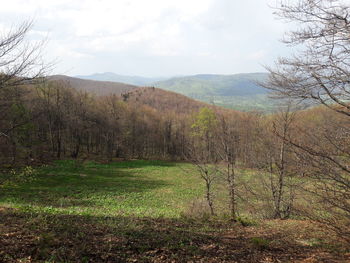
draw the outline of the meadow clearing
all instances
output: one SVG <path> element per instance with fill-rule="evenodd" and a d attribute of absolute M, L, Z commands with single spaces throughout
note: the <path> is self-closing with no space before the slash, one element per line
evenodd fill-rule
<path fill-rule="evenodd" d="M 142 160 L 115 162 L 104 164 L 89 162 L 83 164 L 67 160 L 38 168 L 27 178 L 3 183 L 0 192 L 0 260 L 4 262 L 346 262 L 348 256 L 346 248 L 333 237 L 323 230 L 305 220 L 296 218 L 288 220 L 266 220 L 243 213 L 239 222 L 230 222 L 223 212 L 214 217 L 210 217 L 203 202 L 204 186 L 200 178 L 190 164 Z M 217 194 L 217 208 L 224 207 L 225 197 Z M 246 172 L 246 177 L 253 176 L 253 171 Z"/>

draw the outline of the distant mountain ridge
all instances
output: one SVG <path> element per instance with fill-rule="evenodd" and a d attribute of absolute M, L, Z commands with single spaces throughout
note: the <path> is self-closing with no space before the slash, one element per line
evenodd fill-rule
<path fill-rule="evenodd" d="M 82 79 L 61 75 L 48 76 L 48 80 L 52 83 L 58 83 L 63 87 L 72 88 L 78 91 L 86 92 L 101 96 L 115 95 L 121 99 L 124 103 L 132 103 L 135 107 L 140 106 L 140 109 L 145 106 L 161 114 L 169 111 L 179 115 L 184 114 L 186 115 L 196 111 L 203 107 L 215 107 L 209 104 L 196 100 L 192 99 L 184 95 L 177 93 L 152 87 L 140 87 L 126 84 L 107 81 L 98 81 Z M 219 110 L 233 112 L 232 110 L 225 109 L 216 107 Z"/>
<path fill-rule="evenodd" d="M 274 109 L 273 101 L 268 98 L 269 91 L 259 85 L 258 83 L 265 82 L 268 78 L 268 73 L 247 73 L 226 75 L 214 74 L 203 74 L 166 78 L 149 78 L 137 76 L 129 76 L 119 75 L 108 72 L 106 73 L 101 73 L 85 76 L 75 76 L 80 78 L 103 81 L 114 81 L 141 86 L 152 86 L 166 90 L 175 92 L 205 102 L 216 105 L 243 111 L 259 110 L 264 111 L 270 111 Z"/>
<path fill-rule="evenodd" d="M 123 93 L 131 91 L 138 88 L 138 86 L 131 85 L 123 83 L 114 82 L 108 81 L 100 81 L 83 79 L 61 75 L 54 75 L 47 78 L 51 81 L 57 81 L 67 85 L 77 90 L 89 92 L 99 96 L 103 96 L 112 94 L 119 95 L 123 94 Z"/>
<path fill-rule="evenodd" d="M 246 96 L 269 93 L 266 89 L 260 86 L 257 82 L 267 80 L 268 74 L 266 73 L 246 73 L 244 74 L 225 75 L 209 74 L 203 74 L 181 77 L 177 77 L 154 83 L 154 86 L 165 89 L 181 93 L 188 96 Z"/>
<path fill-rule="evenodd" d="M 274 101 L 268 97 L 269 91 L 258 84 L 268 80 L 268 73 L 245 73 L 243 74 L 224 75 L 212 74 L 202 74 L 191 76 L 177 77 L 154 83 L 155 87 L 180 93 L 195 99 L 215 105 L 242 111 L 257 111 L 270 112 L 275 110 Z"/>
<path fill-rule="evenodd" d="M 161 77 L 157 78 L 153 78 L 138 76 L 133 76 L 121 75 L 110 72 L 106 72 L 104 73 L 97 73 L 90 75 L 82 75 L 74 76 L 74 77 L 82 79 L 94 80 L 101 81 L 108 81 L 124 83 L 132 85 L 143 86 L 148 86 L 155 82 L 167 79 Z"/>

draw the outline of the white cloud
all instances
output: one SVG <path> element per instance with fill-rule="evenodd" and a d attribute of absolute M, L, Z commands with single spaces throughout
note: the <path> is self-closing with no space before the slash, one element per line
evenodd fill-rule
<path fill-rule="evenodd" d="M 48 52 L 48 59 L 59 57 L 60 62 L 57 66 L 58 71 L 72 70 L 71 74 L 86 74 L 95 72 L 119 70 L 120 74 L 167 75 L 190 74 L 199 71 L 222 73 L 233 73 L 241 71 L 258 71 L 262 69 L 259 63 L 269 55 L 272 59 L 277 56 L 277 52 L 286 52 L 277 41 L 285 27 L 274 19 L 267 2 L 273 0 L 247 0 L 243 1 L 231 0 L 79 0 L 0 0 L 0 16 L 4 19 L 0 25 L 0 32 L 14 24 L 18 24 L 25 19 L 34 18 L 35 25 L 29 37 L 35 39 L 49 35 Z"/>

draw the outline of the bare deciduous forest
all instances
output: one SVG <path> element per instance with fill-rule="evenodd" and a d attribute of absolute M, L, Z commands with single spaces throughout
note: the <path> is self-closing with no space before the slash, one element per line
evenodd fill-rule
<path fill-rule="evenodd" d="M 0 262 L 348 262 L 350 237 L 350 103 L 350 37 L 349 5 L 343 1 L 303 0 L 294 2 L 284 1 L 275 10 L 277 17 L 299 25 L 285 36 L 284 42 L 297 50 L 294 56 L 279 59 L 275 66 L 267 67 L 269 79 L 259 84 L 270 90 L 280 106 L 274 113 L 242 112 L 200 102 L 176 93 L 156 88 L 77 79 L 63 76 L 46 76 L 48 66 L 41 61 L 42 43 L 31 45 L 25 41 L 33 23 L 25 23 L 0 37 Z"/>

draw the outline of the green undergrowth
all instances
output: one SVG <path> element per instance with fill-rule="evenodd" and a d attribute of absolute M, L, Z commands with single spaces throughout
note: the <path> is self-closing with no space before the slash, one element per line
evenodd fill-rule
<path fill-rule="evenodd" d="M 93 162 L 84 163 L 67 160 L 34 169 L 26 168 L 22 171 L 15 171 L 0 183 L 0 262 L 221 262 L 263 262 L 273 254 L 277 262 L 289 262 L 297 256 L 301 259 L 306 259 L 321 249 L 342 262 L 345 254 L 341 247 L 329 246 L 337 242 L 328 241 L 324 233 L 308 222 L 288 220 L 273 220 L 267 221 L 256 219 L 262 205 L 257 201 L 250 206 L 239 199 L 237 203 L 240 210 L 237 222 L 233 222 L 224 211 L 227 204 L 226 190 L 223 183 L 218 181 L 215 187 L 215 207 L 218 215 L 214 217 L 209 215 L 204 196 L 205 187 L 197 172 L 190 164 L 139 160 L 101 164 Z M 237 174 L 253 187 L 260 187 L 256 171 L 238 169 Z M 8 180 L 12 175 L 16 175 L 17 180 Z"/>
<path fill-rule="evenodd" d="M 53 165 L 38 168 L 34 180 L 4 184 L 0 190 L 0 205 L 20 209 L 26 212 L 42 212 L 52 214 L 87 215 L 100 216 L 134 216 L 179 218 L 192 200 L 203 196 L 203 184 L 197 175 L 185 173 L 182 169 L 189 164 L 168 163 L 161 161 L 145 161 L 141 160 L 118 162 L 107 164 L 100 164 L 92 162 L 81 164 L 71 160 L 56 161 Z"/>
<path fill-rule="evenodd" d="M 0 194 L 0 206 L 19 209 L 25 212 L 40 212 L 51 214 L 97 216 L 128 216 L 157 218 L 161 217 L 170 218 L 210 218 L 209 209 L 205 197 L 205 186 L 196 168 L 192 164 L 160 161 L 138 160 L 113 162 L 106 164 L 68 160 L 55 161 L 52 165 L 45 165 L 34 169 L 27 167 L 22 171 L 18 171 L 14 174 L 0 175 Z M 247 169 L 237 169 L 237 182 L 239 195 L 245 197 L 237 199 L 238 214 L 241 225 L 255 225 L 254 218 L 263 218 L 264 204 L 260 200 L 256 200 L 241 186 L 248 185 L 255 191 L 264 191 L 259 180 L 261 173 Z M 229 203 L 225 178 L 220 177 L 215 180 L 213 187 L 215 211 L 218 219 L 230 220 Z M 7 179 L 1 181 L 1 176 Z"/>

